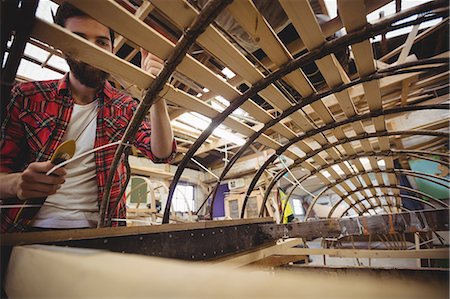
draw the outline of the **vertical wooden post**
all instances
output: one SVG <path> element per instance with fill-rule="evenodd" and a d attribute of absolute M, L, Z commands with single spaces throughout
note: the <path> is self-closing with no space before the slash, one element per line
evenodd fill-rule
<path fill-rule="evenodd" d="M 420 249 L 420 239 L 419 234 L 417 231 L 414 235 L 415 241 L 415 249 L 418 250 Z M 420 268 L 421 268 L 421 259 L 417 259 L 416 261 L 417 263 L 417 267 Z"/>

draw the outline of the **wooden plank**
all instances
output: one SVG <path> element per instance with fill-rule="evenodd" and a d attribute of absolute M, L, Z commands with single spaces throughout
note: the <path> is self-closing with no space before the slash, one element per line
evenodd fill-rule
<path fill-rule="evenodd" d="M 115 31 L 121 34 L 136 44 L 144 48 L 164 60 L 168 57 L 175 45 L 167 39 L 143 22 L 133 17 L 134 16 L 112 0 L 98 1 L 94 7 L 90 0 L 67 0 L 72 4 L 90 15 Z M 229 100 L 233 100 L 242 94 L 232 86 L 188 54 L 180 64 L 177 70 L 187 76 L 193 78 L 204 86 Z M 251 100 L 247 100 L 241 107 L 258 120 L 265 123 L 269 119 L 273 118 L 269 113 Z M 280 124 L 273 128 L 284 136 L 286 134 L 291 137 L 296 135 L 286 133 L 292 130 Z M 266 121 L 260 120 L 264 116 Z M 283 126 L 283 130 L 277 130 Z M 109 17 L 113 14 L 114 18 Z"/>
<path fill-rule="evenodd" d="M 447 25 L 449 21 L 449 18 L 444 18 L 443 20 L 434 26 L 429 28 L 418 35 L 415 38 L 414 42 L 417 42 L 423 39 L 428 36 L 435 31 L 441 29 L 442 27 Z M 395 56 L 396 54 L 400 53 L 404 46 L 404 44 L 401 45 L 384 56 L 380 58 L 380 61 L 386 61 L 391 58 Z"/>
<path fill-rule="evenodd" d="M 233 17 L 253 38 L 257 42 L 272 61 L 277 65 L 281 65 L 289 61 L 289 53 L 265 19 L 258 11 L 252 2 L 247 0 L 240 1 L 235 1 L 227 7 L 227 9 Z"/>
<path fill-rule="evenodd" d="M 88 42 L 82 38 L 59 26 L 37 19 L 32 34 L 33 37 L 44 42 L 52 45 L 66 53 L 83 61 L 107 72 L 115 76 L 124 78 L 127 82 L 132 82 L 142 89 L 146 89 L 154 81 L 154 76 L 141 70 L 141 69 Z M 209 105 L 190 95 L 180 90 L 175 89 L 167 85 L 161 93 L 168 100 L 184 108 L 194 111 L 211 118 L 216 116 L 220 113 L 215 110 Z M 247 137 L 256 132 L 252 128 L 230 117 L 229 117 L 222 123 Z M 263 144 L 272 148 L 277 149 L 280 145 L 272 139 L 265 135 L 261 135 L 257 140 Z M 288 151 L 285 155 L 291 158 L 299 158 L 294 152 Z"/>
<path fill-rule="evenodd" d="M 142 4 L 135 12 L 135 16 L 137 19 L 144 20 L 153 9 L 154 7 L 151 3 L 146 0 Z M 115 38 L 114 45 L 114 53 L 117 53 L 124 44 L 125 44 L 126 40 L 123 36 L 119 36 Z M 137 54 L 137 50 L 135 48 L 132 52 L 136 53 L 133 56 Z M 131 59 L 125 59 L 129 61 Z"/>
<path fill-rule="evenodd" d="M 277 66 L 285 63 L 293 58 L 278 38 L 266 21 L 263 16 L 261 16 L 252 2 L 247 1 L 235 1 L 227 8 L 240 25 L 244 28 L 261 47 L 268 56 Z M 304 97 L 316 92 L 301 70 L 298 70 L 286 76 L 287 81 Z M 334 121 L 330 113 L 321 100 L 310 105 L 318 114 L 329 122 Z M 291 119 L 304 130 L 308 130 L 312 128 L 306 124 L 303 116 L 297 115 Z M 322 136 L 313 136 L 322 146 L 328 142 Z M 333 148 L 326 151 L 332 156 L 338 156 L 338 153 Z M 318 156 L 314 158 L 320 165 L 324 165 L 326 162 Z M 299 147 L 305 152 L 309 152 L 310 148 L 305 151 L 305 145 Z M 340 177 L 333 171 L 331 173 L 334 178 Z M 325 183 L 330 182 L 326 178 Z"/>
<path fill-rule="evenodd" d="M 256 271 L 252 269 L 231 269 L 227 267 L 212 266 L 204 263 L 191 263 L 134 255 L 130 255 L 93 250 L 74 250 L 69 248 L 37 246 L 15 247 L 12 254 L 5 285 L 6 292 L 10 298 L 29 298 L 33 297 L 52 298 L 75 297 L 162 298 L 167 297 L 176 298 L 289 298 L 301 291 L 302 297 L 313 298 L 319 293 L 322 298 L 366 298 L 370 299 L 381 298 L 445 298 L 448 291 L 448 284 L 435 284 L 414 280 L 391 278 L 387 280 L 378 277 L 367 277 L 363 275 L 330 276 L 319 273 L 302 273 L 286 272 L 270 275 L 265 271 Z M 207 288 L 202 282 L 207 282 Z"/>
<path fill-rule="evenodd" d="M 247 79 L 250 84 L 253 84 L 264 77 L 239 51 L 214 28 L 210 27 L 200 37 L 198 41 L 200 45 L 210 52 L 216 57 L 221 60 L 231 69 L 235 71 L 239 75 Z M 159 0 L 152 3 L 159 9 L 182 29 L 186 28 L 194 18 L 196 14 L 193 8 L 188 4 L 182 1 L 173 1 L 169 2 Z M 271 85 L 259 93 L 261 96 L 275 108 L 282 111 L 287 109 L 292 105 L 279 90 Z M 300 112 L 296 112 L 291 117 L 293 122 L 300 127 L 300 130 L 307 131 L 313 128 L 312 124 Z M 324 144 L 328 142 L 321 136 L 314 137 L 319 143 Z M 292 136 L 285 132 L 284 137 Z M 267 122 L 267 119 L 260 118 L 263 122 Z M 300 91 L 303 87 L 297 86 Z M 310 89 L 304 92 L 311 93 Z M 238 6 L 244 3 L 239 3 Z"/>
<path fill-rule="evenodd" d="M 324 35 L 328 37 L 333 35 L 343 27 L 341 20 L 339 15 L 331 20 L 321 25 L 321 29 Z M 287 48 L 291 54 L 295 55 L 299 53 L 306 48 L 304 44 L 301 40 L 302 39 L 298 39 L 288 44 L 287 43 Z M 368 14 L 380 8 L 393 0 L 372 0 L 367 2 L 367 14 Z M 262 62 L 267 68 L 271 69 L 275 66 L 266 58 L 263 58 Z"/>
<path fill-rule="evenodd" d="M 327 255 L 331 257 L 352 258 L 399 258 L 403 259 L 404 258 L 408 259 L 413 258 L 442 259 L 448 259 L 450 252 L 448 248 L 425 249 L 415 250 L 392 250 L 360 249 L 332 249 L 310 248 L 291 248 L 278 251 L 276 254 L 280 255 L 284 254 L 291 255 Z"/>
<path fill-rule="evenodd" d="M 273 222 L 273 218 L 268 217 L 264 218 L 255 218 L 232 220 L 211 221 L 176 224 L 167 224 L 155 226 L 123 227 L 94 228 L 90 229 L 83 229 L 59 230 L 38 232 L 10 233 L 2 234 L 1 246 L 11 246 L 40 243 L 80 240 L 98 238 L 102 238 L 124 236 L 172 232 L 191 230 L 199 230 L 207 228 L 213 228 L 230 227 L 240 225 L 260 223 L 269 223 Z"/>
<path fill-rule="evenodd" d="M 254 250 L 251 252 L 243 253 L 222 258 L 211 262 L 212 264 L 222 266 L 241 267 L 255 262 L 263 259 L 272 255 L 276 252 L 289 248 L 291 248 L 301 243 L 301 239 L 293 238 L 295 239 L 289 239 L 268 247 L 260 249 Z"/>
<path fill-rule="evenodd" d="M 342 20 L 348 32 L 352 32 L 361 28 L 367 24 L 366 16 L 365 15 L 366 9 L 364 1 L 354 1 L 344 0 L 339 2 L 338 6 Z M 351 45 L 358 71 L 360 78 L 371 74 L 376 71 L 373 61 L 374 58 L 371 43 L 367 40 L 360 43 Z M 382 101 L 379 80 L 375 80 L 363 84 L 365 95 L 370 111 L 374 111 L 382 108 Z M 385 119 L 384 117 L 376 117 L 373 121 L 376 131 L 386 131 Z M 378 137 L 380 148 L 382 150 L 389 150 L 390 146 L 388 137 Z M 388 157 L 384 159 L 387 161 L 387 170 L 391 165 L 393 168 L 393 161 L 391 157 Z M 379 167 L 375 160 L 369 158 L 372 168 L 379 169 Z M 393 179 L 392 183 L 397 184 L 396 176 L 389 176 L 390 179 Z M 376 178 L 378 182 L 383 182 L 380 173 Z M 365 149 L 362 143 L 364 150 L 369 151 L 373 148 L 368 146 Z"/>
<path fill-rule="evenodd" d="M 415 24 L 412 29 L 409 33 L 407 39 L 403 45 L 403 49 L 402 49 L 399 57 L 396 63 L 396 64 L 400 64 L 405 62 L 407 57 L 408 57 L 411 49 L 415 41 L 416 36 L 419 30 L 420 24 Z"/>

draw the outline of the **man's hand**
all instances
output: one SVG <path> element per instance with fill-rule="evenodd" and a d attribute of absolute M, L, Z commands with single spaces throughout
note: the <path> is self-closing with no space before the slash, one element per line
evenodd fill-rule
<path fill-rule="evenodd" d="M 65 181 L 64 176 L 66 175 L 66 171 L 62 168 L 55 170 L 52 174 L 47 176 L 45 173 L 55 166 L 49 161 L 45 162 L 33 162 L 21 173 L 17 174 L 16 194 L 18 198 L 24 200 L 32 198 L 46 197 L 55 193 Z"/>
<path fill-rule="evenodd" d="M 152 133 L 151 149 L 154 155 L 159 158 L 166 158 L 171 154 L 172 150 L 173 133 L 172 130 L 166 104 L 164 99 L 160 99 L 154 103 L 150 109 L 150 114 Z M 158 75 L 163 67 L 164 61 L 156 56 L 141 48 L 141 68 L 146 71 L 156 76 Z"/>
<path fill-rule="evenodd" d="M 148 72 L 156 76 L 157 76 L 163 67 L 164 61 L 159 58 L 156 56 L 141 48 L 141 68 L 147 72 Z"/>

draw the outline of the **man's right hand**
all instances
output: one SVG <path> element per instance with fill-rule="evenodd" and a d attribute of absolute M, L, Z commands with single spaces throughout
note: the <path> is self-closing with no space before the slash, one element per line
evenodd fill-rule
<path fill-rule="evenodd" d="M 21 173 L 17 174 L 16 194 L 18 198 L 24 200 L 34 198 L 46 197 L 56 193 L 57 191 L 65 181 L 64 177 L 67 173 L 63 168 L 59 168 L 50 175 L 46 176 L 46 172 L 53 168 L 55 165 L 49 161 L 45 162 L 33 162 Z"/>

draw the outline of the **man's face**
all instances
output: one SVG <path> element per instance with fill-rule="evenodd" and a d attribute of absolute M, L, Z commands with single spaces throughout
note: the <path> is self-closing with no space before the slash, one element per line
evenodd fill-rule
<path fill-rule="evenodd" d="M 112 43 L 108 27 L 107 27 L 96 21 L 88 17 L 72 17 L 67 19 L 65 23 L 65 28 L 104 49 L 112 53 Z M 109 75 L 105 72 L 100 70 L 80 61 L 67 57 L 67 63 L 68 63 L 72 73 L 77 80 L 84 85 L 91 88 L 98 88 L 103 86 L 105 80 Z"/>

